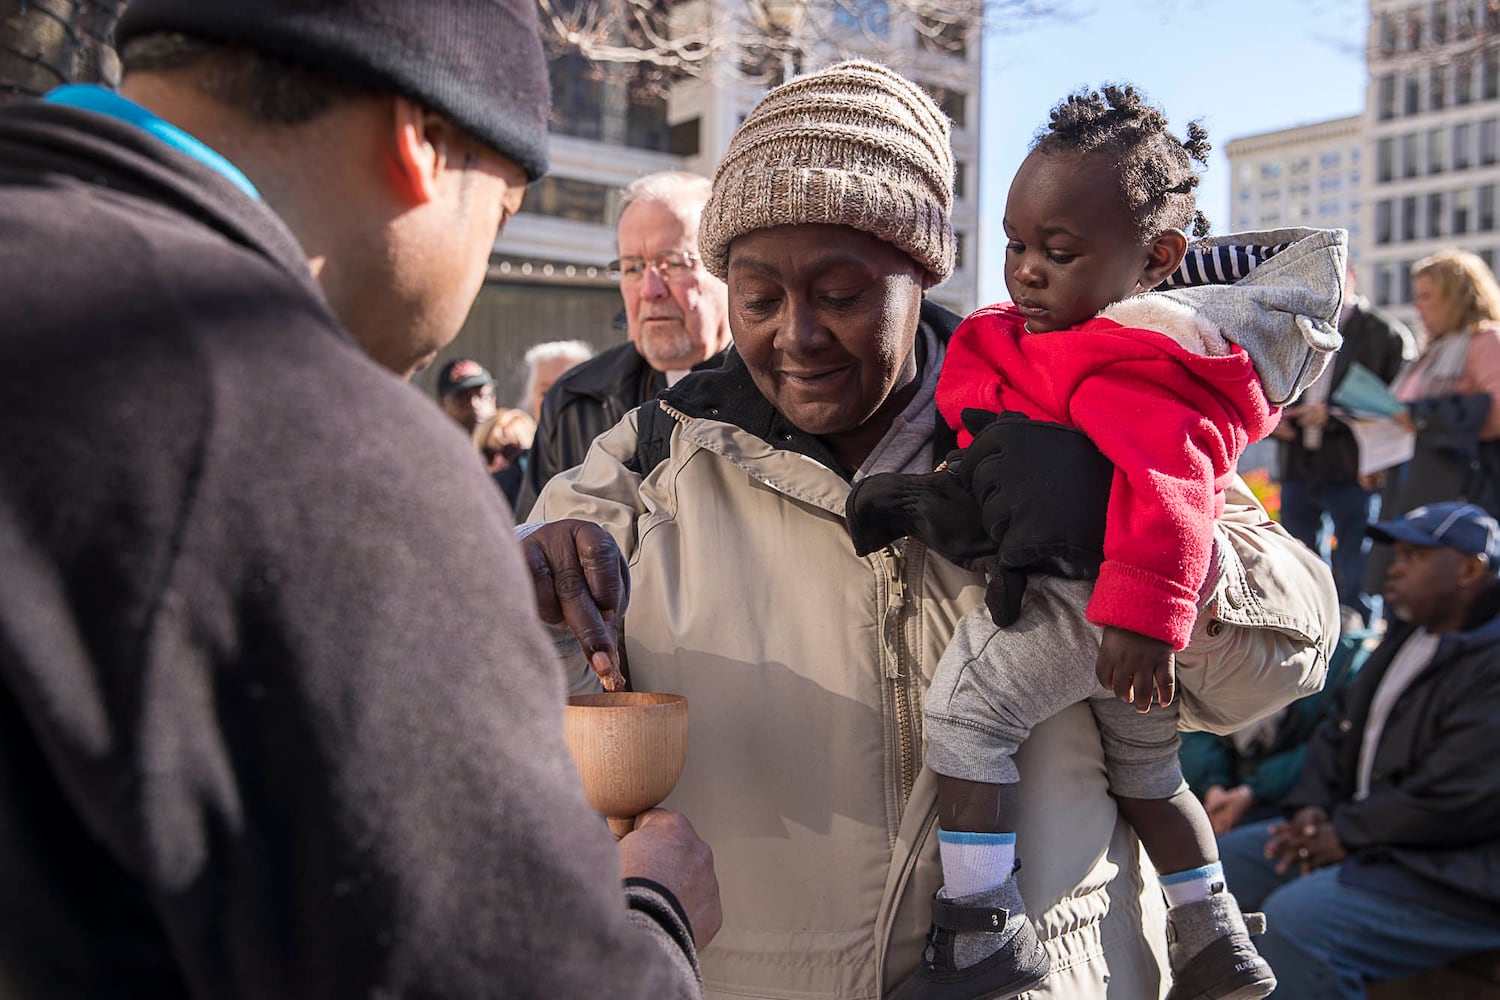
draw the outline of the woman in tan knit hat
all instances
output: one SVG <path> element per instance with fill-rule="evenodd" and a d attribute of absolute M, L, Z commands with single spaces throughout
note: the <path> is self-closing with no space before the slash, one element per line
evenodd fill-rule
<path fill-rule="evenodd" d="M 909 540 L 862 557 L 855 553 L 842 515 L 852 482 L 878 471 L 929 471 L 953 443 L 936 414 L 933 393 L 948 337 L 959 319 L 924 298 L 953 269 L 952 163 L 948 121 L 921 88 L 879 64 L 847 61 L 790 81 L 767 94 L 740 127 L 716 173 L 699 234 L 704 266 L 728 281 L 734 349 L 721 371 L 692 374 L 599 439 L 582 466 L 551 481 L 532 516 L 603 526 L 630 566 L 632 588 L 623 639 L 633 687 L 686 694 L 693 716 L 686 768 L 668 806 L 687 815 L 715 853 L 724 906 L 724 927 L 700 958 L 709 997 L 886 997 L 919 966 L 939 880 L 933 775 L 922 767 L 921 696 L 960 616 L 983 601 L 984 580 Z M 1028 791 L 1022 834 L 1050 849 L 1021 876 L 1054 971 L 1038 995 L 1084 999 L 1157 996 L 1162 974 L 1149 941 L 1164 935 L 1160 891 L 1139 869 L 1137 845 L 1108 796 L 1098 733 L 1087 707 L 1073 706 L 1037 727 L 1016 758 Z M 611 548 L 599 529 L 572 522 L 544 524 L 526 539 L 532 562 L 559 577 L 588 550 L 591 590 L 600 597 Z M 583 651 L 613 680 L 614 642 L 600 634 L 580 628 Z M 561 623 L 563 598 L 543 588 L 543 612 Z M 599 683 L 579 658 L 580 687 Z"/>

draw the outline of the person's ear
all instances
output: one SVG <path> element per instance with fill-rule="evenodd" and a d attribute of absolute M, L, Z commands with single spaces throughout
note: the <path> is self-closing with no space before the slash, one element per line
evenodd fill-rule
<path fill-rule="evenodd" d="M 1457 574 L 1457 581 L 1460 587 L 1467 589 L 1471 587 L 1482 586 L 1492 574 L 1487 558 L 1479 555 L 1468 555 L 1463 559 Z"/>
<path fill-rule="evenodd" d="M 1140 279 L 1141 287 L 1146 290 L 1153 289 L 1173 273 L 1181 262 L 1187 247 L 1187 236 L 1179 230 L 1169 229 L 1157 235 L 1147 248 L 1147 262 Z"/>
<path fill-rule="evenodd" d="M 453 135 L 447 123 L 405 98 L 398 97 L 393 100 L 393 163 L 390 172 L 391 180 L 399 196 L 410 205 L 424 204 L 438 198 L 442 176 L 448 165 Z"/>

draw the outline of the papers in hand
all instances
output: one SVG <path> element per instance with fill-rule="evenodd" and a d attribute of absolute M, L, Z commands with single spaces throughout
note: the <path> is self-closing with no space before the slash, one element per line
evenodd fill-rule
<path fill-rule="evenodd" d="M 1368 368 L 1356 362 L 1350 365 L 1345 376 L 1331 396 L 1332 403 L 1348 411 L 1357 418 L 1368 417 L 1390 418 L 1406 408 L 1391 392 L 1389 386 Z"/>
<path fill-rule="evenodd" d="M 1391 418 L 1407 409 L 1405 405 L 1395 398 L 1387 384 L 1367 367 L 1355 362 L 1330 397 L 1338 415 L 1351 430 L 1358 446 L 1360 475 L 1369 475 L 1409 461 L 1414 454 L 1415 434 Z"/>
<path fill-rule="evenodd" d="M 1389 417 L 1359 418 L 1351 415 L 1342 418 L 1353 434 L 1358 446 L 1358 471 L 1361 476 L 1367 476 L 1410 460 L 1413 456 L 1416 435 Z"/>

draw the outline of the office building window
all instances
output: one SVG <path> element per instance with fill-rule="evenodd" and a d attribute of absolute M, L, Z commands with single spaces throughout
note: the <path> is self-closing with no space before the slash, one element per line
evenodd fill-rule
<path fill-rule="evenodd" d="M 1470 102 L 1473 96 L 1473 63 L 1467 59 L 1461 59 L 1455 65 L 1455 86 L 1454 103 L 1458 105 L 1464 105 Z"/>
<path fill-rule="evenodd" d="M 1411 271 L 1414 261 L 1402 261 L 1397 266 L 1399 302 L 1404 304 L 1412 301 L 1412 284 Z"/>
<path fill-rule="evenodd" d="M 966 241 L 964 232 L 957 230 L 954 234 L 955 255 L 954 262 L 954 270 L 960 270 L 964 268 L 965 245 Z"/>
<path fill-rule="evenodd" d="M 1435 238 L 1442 236 L 1443 194 L 1436 192 L 1427 194 L 1427 218 L 1426 237 Z"/>
<path fill-rule="evenodd" d="M 669 152 L 681 156 L 696 156 L 701 150 L 701 117 L 695 117 L 669 127 Z"/>
<path fill-rule="evenodd" d="M 1387 121 L 1395 116 L 1395 96 L 1396 90 L 1394 74 L 1387 74 L 1379 78 L 1377 85 L 1377 101 L 1378 119 Z"/>
<path fill-rule="evenodd" d="M 603 81 L 593 76 L 589 62 L 576 53 L 567 53 L 549 60 L 552 99 L 549 127 L 552 132 L 587 139 L 602 138 L 603 124 L 599 109 L 602 103 L 604 87 Z"/>
<path fill-rule="evenodd" d="M 917 13 L 915 34 L 918 47 L 927 52 L 965 58 L 967 54 L 966 43 L 969 25 L 964 19 Z"/>
<path fill-rule="evenodd" d="M 1471 192 L 1465 188 L 1452 192 L 1452 234 L 1456 236 L 1465 234 L 1469 231 L 1471 220 Z"/>
<path fill-rule="evenodd" d="M 1433 67 L 1429 74 L 1429 109 L 1434 110 L 1440 110 L 1445 106 L 1446 72 L 1444 67 Z"/>
<path fill-rule="evenodd" d="M 1403 77 L 1403 115 L 1414 115 L 1420 112 L 1420 86 L 1418 77 L 1414 74 L 1409 74 Z"/>
<path fill-rule="evenodd" d="M 618 142 L 633 148 L 664 152 L 671 148 L 671 130 L 666 119 L 666 99 L 653 89 L 641 85 L 639 76 L 647 71 L 643 68 L 632 68 L 615 77 L 602 76 L 599 68 L 574 52 L 548 60 L 553 99 L 548 128 L 554 133 L 581 138 Z M 611 100 L 606 97 L 621 94 L 623 88 L 624 101 Z"/>
<path fill-rule="evenodd" d="M 1383 306 L 1391 304 L 1392 294 L 1392 268 L 1390 264 L 1382 262 L 1374 267 L 1373 297 L 1376 305 Z"/>
<path fill-rule="evenodd" d="M 1492 118 L 1480 122 L 1478 136 L 1479 140 L 1478 161 L 1480 165 L 1491 165 L 1497 161 L 1497 150 L 1500 150 L 1500 142 L 1497 141 L 1497 120 Z"/>
<path fill-rule="evenodd" d="M 1469 123 L 1455 125 L 1453 130 L 1452 157 L 1453 169 L 1458 170 L 1467 169 L 1471 162 L 1471 139 L 1472 127 Z"/>
<path fill-rule="evenodd" d="M 955 163 L 955 172 L 953 190 L 954 198 L 959 199 L 964 198 L 966 186 L 966 163 L 959 161 Z"/>
<path fill-rule="evenodd" d="M 1417 176 L 1419 163 L 1419 137 L 1417 133 L 1410 133 L 1402 137 L 1402 178 L 1411 178 Z"/>
<path fill-rule="evenodd" d="M 605 225 L 611 221 L 615 191 L 613 187 L 576 179 L 550 175 L 529 185 L 521 208 L 521 212 L 594 224 Z"/>
<path fill-rule="evenodd" d="M 1435 128 L 1428 131 L 1427 136 L 1427 170 L 1429 174 L 1441 173 L 1444 169 L 1444 134 L 1442 128 Z"/>
<path fill-rule="evenodd" d="M 1416 238 L 1417 228 L 1416 224 L 1418 203 L 1415 195 L 1402 197 L 1400 205 L 1400 232 L 1399 239 L 1404 242 L 1408 242 Z"/>
<path fill-rule="evenodd" d="M 882 39 L 889 38 L 890 10 L 886 0 L 842 0 L 834 5 L 834 25 L 846 31 L 863 31 Z"/>
<path fill-rule="evenodd" d="M 1382 200 L 1375 205 L 1375 238 L 1377 244 L 1382 245 L 1390 243 L 1393 235 L 1392 228 L 1392 219 L 1393 213 L 1391 200 Z"/>
<path fill-rule="evenodd" d="M 1482 64 L 1482 97 L 1486 100 L 1490 100 L 1500 97 L 1500 53 L 1490 51 L 1485 53 Z"/>
<path fill-rule="evenodd" d="M 1478 231 L 1487 232 L 1493 231 L 1495 227 L 1495 216 L 1496 186 L 1491 184 L 1480 186 L 1478 202 L 1478 214 L 1476 222 Z"/>
<path fill-rule="evenodd" d="M 1430 7 L 1428 26 L 1429 34 L 1432 42 L 1437 45 L 1445 44 L 1448 40 L 1448 0 L 1434 0 Z"/>
<path fill-rule="evenodd" d="M 1494 265 L 1494 250 L 1491 248 L 1485 248 L 1478 251 L 1478 255 L 1488 268 L 1493 271 Z"/>
<path fill-rule="evenodd" d="M 949 116 L 955 127 L 964 128 L 967 122 L 966 115 L 967 95 L 961 92 L 953 91 L 945 91 L 939 105 L 944 113 Z"/>

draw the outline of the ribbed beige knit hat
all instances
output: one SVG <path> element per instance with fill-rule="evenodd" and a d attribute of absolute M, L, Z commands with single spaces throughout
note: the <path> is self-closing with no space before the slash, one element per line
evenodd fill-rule
<path fill-rule="evenodd" d="M 738 129 L 713 178 L 712 194 L 701 216 L 698 245 L 708 271 L 726 279 L 729 245 L 736 237 L 757 229 L 788 224 L 823 223 L 848 226 L 869 233 L 905 251 L 940 282 L 950 276 L 956 248 L 950 220 L 954 172 L 948 119 L 920 87 L 887 67 L 869 61 L 846 61 L 790 80 L 766 93 Z"/>

